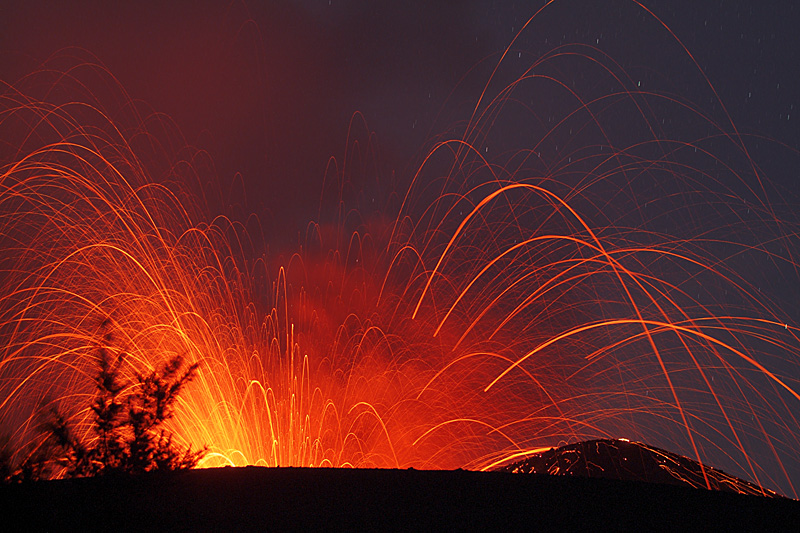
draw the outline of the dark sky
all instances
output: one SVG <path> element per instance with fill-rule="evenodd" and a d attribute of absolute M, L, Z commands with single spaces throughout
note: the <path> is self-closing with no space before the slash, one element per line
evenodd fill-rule
<path fill-rule="evenodd" d="M 232 182 L 239 172 L 246 189 L 246 209 L 266 219 L 288 221 L 279 227 L 294 237 L 316 213 L 328 158 L 343 159 L 350 118 L 359 111 L 376 134 L 383 182 L 403 190 L 431 139 L 459 121 L 465 121 L 500 53 L 543 2 L 469 0 L 446 2 L 423 0 L 384 2 L 345 0 L 277 0 L 270 2 L 174 2 L 42 1 L 0 2 L 0 79 L 11 84 L 69 46 L 83 48 L 105 65 L 132 98 L 172 117 L 190 144 L 209 151 L 221 182 Z M 800 150 L 800 8 L 790 1 L 738 0 L 641 0 L 685 44 L 714 87 L 741 132 L 760 134 Z M 593 44 L 614 59 L 631 78 L 683 97 L 720 122 L 726 117 L 702 77 L 666 30 L 642 8 L 630 0 L 562 0 L 548 6 L 514 44 L 528 64 L 563 43 Z M 795 166 L 798 157 L 774 158 L 753 152 L 771 181 L 797 196 L 800 186 Z M 565 59 L 559 79 L 593 85 Z M 532 95 L 535 112 L 544 113 L 564 102 L 548 101 L 546 95 Z M 790 285 L 779 280 L 784 296 L 800 292 L 795 271 Z M 500 144 L 512 143 L 513 131 L 506 130 L 493 139 Z M 785 296 L 797 311 L 797 298 Z M 613 126 L 624 132 L 626 123 Z"/>
<path fill-rule="evenodd" d="M 359 110 L 377 136 L 383 170 L 408 177 L 426 140 L 450 125 L 445 121 L 433 124 L 447 97 L 470 68 L 489 58 L 460 89 L 456 103 L 474 102 L 488 69 L 522 24 L 538 9 L 542 2 L 429 1 L 379 2 L 345 0 L 274 1 L 270 2 L 128 2 L 5 2 L 0 9 L 0 78 L 12 82 L 67 46 L 82 47 L 98 57 L 133 98 L 173 117 L 190 143 L 209 150 L 223 181 L 241 171 L 247 188 L 248 211 L 296 214 L 297 224 L 314 215 L 327 158 L 343 156 L 350 116 Z M 797 148 L 800 137 L 799 120 L 787 120 L 800 92 L 798 23 L 800 15 L 792 2 L 649 0 L 644 3 L 681 38 L 704 69 L 742 131 L 758 131 Z M 676 91 L 703 105 L 698 73 L 688 71 L 684 86 L 679 78 L 687 63 L 671 66 L 677 55 L 668 35 L 634 3 L 624 0 L 607 2 L 563 1 L 550 5 L 517 43 L 534 57 L 553 48 L 558 40 L 591 43 L 602 37 L 600 46 L 633 75 L 649 70 L 675 77 Z M 446 120 L 465 120 L 451 99 Z M 565 79 L 581 73 L 565 72 Z"/>

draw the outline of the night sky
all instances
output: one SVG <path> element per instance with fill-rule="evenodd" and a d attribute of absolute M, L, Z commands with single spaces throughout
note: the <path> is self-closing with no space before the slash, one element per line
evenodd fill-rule
<path fill-rule="evenodd" d="M 329 0 L 280 1 L 266 2 L 130 2 L 5 2 L 0 8 L 0 80 L 10 84 L 36 70 L 54 54 L 71 54 L 70 47 L 80 48 L 103 64 L 135 102 L 173 118 L 189 144 L 209 152 L 221 183 L 236 183 L 240 174 L 246 194 L 232 201 L 245 213 L 254 212 L 267 226 L 280 228 L 280 246 L 296 247 L 298 234 L 317 213 L 328 159 L 344 157 L 351 117 L 360 112 L 375 135 L 379 171 L 377 195 L 402 194 L 433 141 L 467 119 L 501 53 L 543 2 L 429 1 L 380 2 Z M 741 133 L 767 137 L 768 143 L 752 138 L 751 154 L 771 184 L 768 198 L 798 206 L 797 152 L 800 143 L 800 10 L 791 2 L 662 0 L 642 1 L 682 41 L 717 91 L 718 100 L 692 61 L 658 20 L 633 1 L 563 0 L 549 4 L 513 43 L 519 65 L 507 57 L 494 93 L 535 60 L 564 43 L 585 43 L 601 49 L 640 85 L 687 100 L 720 124 L 726 121 L 722 103 Z M 800 323 L 800 308 L 792 295 L 800 296 L 796 274 L 783 264 L 777 285 Z M 490 155 L 525 145 L 507 125 L 481 147 Z M 567 58 L 558 76 L 565 83 L 604 92 Z M 544 116 L 565 102 L 527 91 L 533 109 Z M 628 123 L 603 123 L 624 138 Z M 670 131 L 681 132 L 681 124 L 670 124 Z M 757 264 L 752 273 L 768 277 Z"/>
<path fill-rule="evenodd" d="M 68 47 L 81 47 L 97 57 L 119 81 L 131 97 L 173 118 L 191 144 L 209 151 L 222 181 L 241 172 L 247 192 L 247 209 L 265 217 L 293 218 L 301 226 L 315 214 L 326 163 L 331 156 L 342 159 L 350 116 L 361 111 L 377 137 L 382 171 L 405 183 L 430 139 L 464 116 L 503 49 L 542 2 L 377 2 L 310 0 L 306 1 L 238 2 L 132 2 L 126 6 L 105 2 L 5 2 L 0 19 L 0 77 L 9 83 L 36 69 L 48 57 Z M 800 112 L 792 119 L 800 90 L 798 25 L 800 12 L 791 2 L 653 0 L 644 3 L 681 38 L 713 84 L 742 132 L 757 132 L 797 148 L 800 142 Z M 664 29 L 633 2 L 560 1 L 548 6 L 514 45 L 535 57 L 562 42 L 596 43 L 634 77 L 668 76 L 676 92 L 705 108 L 714 106 L 713 97 Z M 791 169 L 781 169 L 770 178 L 794 187 Z M 472 76 L 458 84 L 471 67 L 477 67 Z M 582 75 L 566 69 L 564 79 Z"/>

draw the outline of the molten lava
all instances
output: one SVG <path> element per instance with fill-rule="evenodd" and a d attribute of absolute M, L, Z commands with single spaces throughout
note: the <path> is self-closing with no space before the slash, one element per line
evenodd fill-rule
<path fill-rule="evenodd" d="M 777 215 L 752 159 L 737 131 L 664 94 L 641 92 L 619 66 L 595 49 L 576 46 L 539 59 L 495 94 L 489 81 L 468 122 L 432 144 L 407 189 L 369 212 L 358 201 L 344 209 L 343 191 L 354 183 L 354 162 L 331 171 L 335 191 L 324 193 L 321 220 L 312 221 L 296 249 L 274 250 L 253 218 L 211 213 L 204 198 L 214 196 L 215 179 L 202 153 L 185 147 L 167 123 L 143 120 L 132 101 L 115 115 L 80 80 L 80 70 L 54 80 L 48 68 L 5 91 L 0 100 L 0 233 L 2 285 L 0 309 L 0 421 L 23 451 L 39 443 L 37 411 L 56 402 L 83 433 L 89 427 L 93 369 L 100 346 L 127 353 L 127 372 L 153 367 L 177 354 L 201 365 L 198 377 L 183 393 L 170 428 L 181 442 L 211 448 L 202 466 L 249 465 L 482 469 L 505 464 L 557 443 L 625 435 L 676 451 L 796 496 L 800 431 L 797 419 L 800 340 L 797 327 L 778 304 L 737 271 L 739 261 L 780 262 L 776 277 L 797 267 L 797 220 Z M 578 95 L 563 84 L 566 111 L 523 147 L 488 158 L 489 139 L 503 139 L 504 120 L 518 112 L 521 95 L 558 80 L 557 65 L 568 56 L 583 59 L 613 90 Z M 665 112 L 716 129 L 735 153 L 718 168 L 744 187 L 726 188 L 706 169 L 721 162 L 702 137 L 666 138 L 656 124 Z M 610 104 L 645 137 L 616 136 L 605 111 Z M 538 110 L 523 106 L 522 114 L 536 123 Z M 103 339 L 103 323 L 111 323 L 112 345 Z M 362 155 L 369 149 L 354 142 L 350 149 Z"/>

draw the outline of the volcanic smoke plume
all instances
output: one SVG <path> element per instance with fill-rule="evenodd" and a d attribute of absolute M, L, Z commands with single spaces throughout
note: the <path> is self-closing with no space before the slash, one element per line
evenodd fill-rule
<path fill-rule="evenodd" d="M 38 414 L 55 404 L 84 435 L 90 426 L 94 369 L 100 348 L 124 355 L 125 373 L 154 368 L 177 354 L 200 364 L 199 377 L 184 391 L 170 428 L 183 445 L 210 446 L 202 466 L 241 465 L 490 469 L 523 459 L 543 448 L 591 438 L 630 438 L 674 451 L 796 498 L 800 433 L 797 420 L 800 343 L 792 303 L 782 300 L 781 285 L 797 283 L 798 220 L 767 174 L 727 114 L 712 114 L 660 86 L 643 88 L 598 47 L 565 42 L 543 55 L 524 54 L 513 44 L 493 62 L 469 108 L 446 108 L 460 116 L 434 137 L 406 183 L 394 191 L 380 172 L 373 137 L 359 114 L 353 115 L 346 153 L 325 172 L 319 215 L 302 228 L 295 245 L 273 244 L 274 234 L 293 230 L 228 207 L 230 178 L 217 176 L 208 153 L 187 146 L 174 123 L 132 101 L 111 74 L 88 58 L 61 54 L 15 85 L 5 85 L 0 101 L 0 297 L 0 421 L 22 457 L 42 445 Z M 683 65 L 705 89 L 706 81 L 687 53 Z"/>

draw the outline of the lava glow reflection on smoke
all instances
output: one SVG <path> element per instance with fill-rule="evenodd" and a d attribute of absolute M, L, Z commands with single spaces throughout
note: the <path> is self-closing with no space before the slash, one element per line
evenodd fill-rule
<path fill-rule="evenodd" d="M 610 57 L 586 45 L 563 45 L 515 72 L 500 61 L 470 119 L 435 140 L 406 191 L 374 212 L 344 209 L 340 197 L 372 153 L 362 144 L 350 143 L 347 163 L 330 171 L 320 221 L 311 222 L 296 251 L 270 253 L 257 221 L 210 215 L 204 198 L 216 196 L 206 155 L 188 147 L 164 117 L 140 114 L 107 72 L 89 63 L 50 65 L 3 93 L 1 109 L 0 225 L 2 286 L 0 313 L 0 419 L 17 443 L 36 442 L 36 411 L 49 402 L 57 403 L 83 432 L 88 428 L 95 357 L 108 332 L 132 373 L 178 354 L 201 364 L 198 378 L 182 393 L 178 415 L 169 423 L 181 443 L 210 447 L 202 466 L 245 465 L 453 468 L 489 469 L 551 445 L 593 437 L 628 437 L 691 456 L 795 497 L 800 461 L 798 332 L 775 298 L 764 292 L 738 266 L 756 263 L 774 271 L 766 277 L 796 276 L 797 227 L 770 199 L 769 186 L 733 125 L 707 117 L 687 101 L 650 89 L 642 91 Z M 572 60 L 605 84 L 573 88 L 558 68 Z M 661 119 L 667 116 L 688 126 L 673 132 Z M 112 98 L 91 93 L 94 86 L 111 86 Z M 543 106 L 535 96 L 548 93 L 558 105 Z"/>

